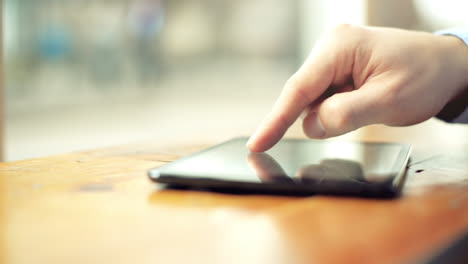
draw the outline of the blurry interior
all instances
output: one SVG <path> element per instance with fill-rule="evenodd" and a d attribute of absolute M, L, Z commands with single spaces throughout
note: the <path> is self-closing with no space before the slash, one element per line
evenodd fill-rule
<path fill-rule="evenodd" d="M 321 33 L 339 23 L 347 23 L 397 27 L 430 31 L 457 26 L 468 26 L 467 1 L 407 0 L 366 1 L 326 0 L 244 0 L 230 1 L 208 0 L 116 0 L 72 1 L 44 0 L 26 1 L 4 0 L 4 56 L 6 116 L 6 160 L 17 160 L 108 146 L 152 141 L 160 145 L 189 144 L 196 142 L 214 143 L 234 136 L 249 135 L 270 108 L 286 80 L 300 65 Z"/>

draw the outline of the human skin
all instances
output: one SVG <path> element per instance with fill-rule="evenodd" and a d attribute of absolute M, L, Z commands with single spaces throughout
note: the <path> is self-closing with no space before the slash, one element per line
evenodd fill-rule
<path fill-rule="evenodd" d="M 389 28 L 365 27 L 344 24 L 338 26 L 321 37 L 302 66 L 286 83 L 273 108 L 248 141 L 247 146 L 252 153 L 266 151 L 278 142 L 293 123 L 304 111 L 303 130 L 309 138 L 327 138 L 341 135 L 370 124 L 384 124 L 390 126 L 407 126 L 422 122 L 439 113 L 444 106 L 468 88 L 468 47 L 458 38 L 451 36 L 440 36 L 428 33 Z"/>

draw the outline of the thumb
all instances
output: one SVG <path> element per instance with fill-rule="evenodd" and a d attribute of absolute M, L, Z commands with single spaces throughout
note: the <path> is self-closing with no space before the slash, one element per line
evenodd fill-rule
<path fill-rule="evenodd" d="M 306 117 L 303 121 L 303 129 L 305 134 L 311 138 L 327 138 L 341 135 L 352 131 L 364 126 L 382 121 L 382 105 L 376 87 L 363 87 L 370 85 L 366 84 L 359 89 L 349 92 L 337 93 L 326 99 L 312 111 L 308 113 Z"/>

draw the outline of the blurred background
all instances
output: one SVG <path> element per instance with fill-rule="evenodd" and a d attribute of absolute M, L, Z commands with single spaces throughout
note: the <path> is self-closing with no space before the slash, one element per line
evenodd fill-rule
<path fill-rule="evenodd" d="M 6 121 L 5 160 L 16 160 L 109 146 L 152 141 L 157 145 L 186 144 L 197 142 L 213 142 L 241 135 L 249 135 L 269 109 L 288 78 L 300 65 L 322 32 L 341 22 L 385 26 L 431 31 L 457 26 L 468 26 L 466 15 L 468 2 L 451 0 L 388 0 L 382 1 L 360 0 L 233 0 L 88 0 L 74 1 L 52 0 L 4 0 L 3 18 L 4 28 L 4 54 Z"/>

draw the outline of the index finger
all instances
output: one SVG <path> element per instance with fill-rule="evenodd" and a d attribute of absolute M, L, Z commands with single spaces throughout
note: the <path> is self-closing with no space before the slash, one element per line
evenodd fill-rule
<path fill-rule="evenodd" d="M 321 60 L 319 57 L 312 57 L 309 62 L 307 61 L 287 82 L 279 97 L 274 105 L 272 110 L 253 135 L 249 140 L 247 147 L 253 152 L 260 152 L 268 150 L 280 140 L 289 128 L 300 115 L 305 108 L 314 101 L 329 87 L 332 82 L 334 73 L 330 58 Z"/>

